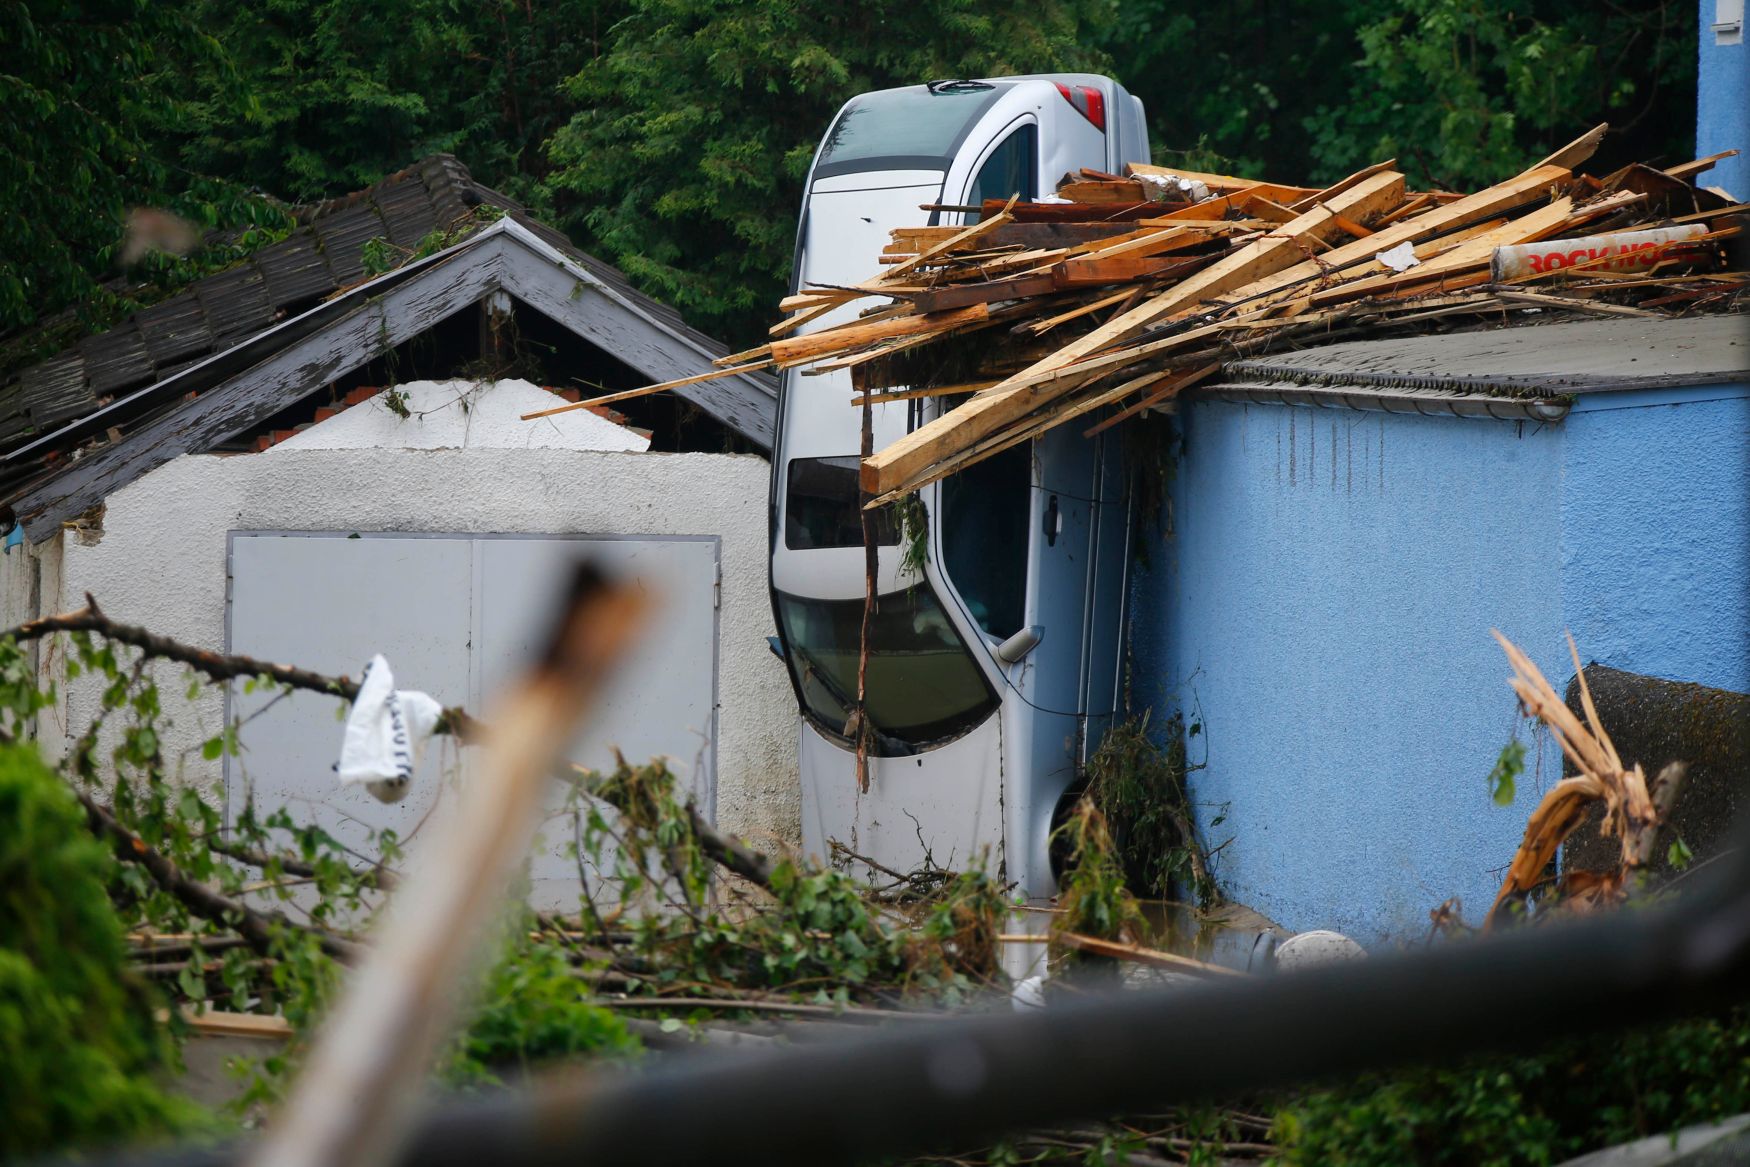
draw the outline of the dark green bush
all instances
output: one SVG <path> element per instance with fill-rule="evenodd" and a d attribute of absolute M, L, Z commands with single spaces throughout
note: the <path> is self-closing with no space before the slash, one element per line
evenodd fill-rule
<path fill-rule="evenodd" d="M 166 1096 L 152 1083 L 152 1075 L 174 1065 L 176 1054 L 165 1028 L 154 1019 L 158 1001 L 147 984 L 126 971 L 125 932 L 105 890 L 114 862 L 86 829 L 81 808 L 65 785 L 25 746 L 0 745 L 0 1038 L 0 1059 L 5 1083 L 0 1092 L 0 1159 L 40 1153 L 76 1143 L 97 1144 L 187 1130 L 200 1121 L 193 1105 Z"/>
<path fill-rule="evenodd" d="M 1593 1149 L 1750 1111 L 1750 1008 L 1740 1007 L 1716 1016 L 1627 1033 L 1577 1039 L 1532 1055 L 1477 1060 L 1456 1068 L 1420 1068 L 1387 1075 L 1367 1075 L 1350 1085 L 1311 1094 L 1286 1105 L 1277 1115 L 1276 1132 L 1290 1164 L 1452 1164 L 1475 1165 L 1555 1163 Z"/>

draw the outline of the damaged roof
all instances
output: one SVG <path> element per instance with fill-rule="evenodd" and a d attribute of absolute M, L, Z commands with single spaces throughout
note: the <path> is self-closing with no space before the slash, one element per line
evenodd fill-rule
<path fill-rule="evenodd" d="M 563 235 L 534 219 L 515 201 L 477 182 L 454 156 L 436 155 L 354 194 L 301 209 L 290 236 L 0 383 L 0 504 L 15 512 L 35 540 L 47 532 L 46 501 L 57 526 L 67 507 L 93 493 L 90 486 L 57 493 L 56 480 L 122 445 L 136 445 L 153 433 L 187 433 L 160 457 L 129 457 L 135 474 L 109 474 L 101 483 L 105 492 L 174 455 L 229 437 L 299 392 L 309 393 L 377 352 L 353 334 L 353 352 L 305 364 L 299 378 L 281 378 L 261 406 L 207 411 L 201 423 L 168 432 L 156 424 L 263 367 L 267 359 L 340 323 L 370 304 L 383 309 L 391 294 L 414 280 L 432 284 L 423 292 L 402 294 L 410 321 L 424 326 L 496 290 L 517 294 L 656 382 L 709 371 L 727 347 L 687 326 L 676 311 L 636 291 L 618 270 L 574 248 Z M 749 373 L 676 388 L 674 392 L 763 450 L 771 448 L 777 390 L 770 376 Z M 406 255 L 436 235 L 453 246 L 376 275 L 366 269 L 366 243 L 382 238 Z"/>
<path fill-rule="evenodd" d="M 1556 420 L 1567 413 L 1569 397 L 1581 394 L 1750 382 L 1750 319 L 1737 315 L 1677 317 L 1621 317 L 1515 326 L 1479 331 L 1336 343 L 1225 364 L 1219 379 L 1191 392 L 1191 396 L 1347 407 L 1409 413 L 1437 413 Z"/>

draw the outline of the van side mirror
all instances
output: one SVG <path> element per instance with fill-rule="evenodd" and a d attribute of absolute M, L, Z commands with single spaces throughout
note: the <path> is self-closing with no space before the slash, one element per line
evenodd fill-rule
<path fill-rule="evenodd" d="M 1015 633 L 1001 643 L 995 651 L 998 658 L 1004 662 L 1012 664 L 1021 660 L 1041 642 L 1044 630 L 1039 626 L 1028 626 Z"/>

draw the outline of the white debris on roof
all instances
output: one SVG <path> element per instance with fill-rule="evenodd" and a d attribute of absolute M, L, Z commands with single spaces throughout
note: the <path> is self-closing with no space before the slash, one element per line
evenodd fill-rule
<path fill-rule="evenodd" d="M 1133 176 L 1136 180 L 1158 187 L 1169 196 L 1173 196 L 1194 203 L 1205 201 L 1211 197 L 1211 192 L 1208 186 L 1201 181 L 1176 175 L 1139 174 Z"/>
<path fill-rule="evenodd" d="M 1414 242 L 1407 240 L 1400 244 L 1377 254 L 1375 258 L 1395 272 L 1401 273 L 1419 264 L 1421 260 L 1416 256 Z"/>
<path fill-rule="evenodd" d="M 576 450 L 641 452 L 649 449 L 649 437 L 588 410 L 576 410 L 530 422 L 521 421 L 521 415 L 565 404 L 564 400 L 548 390 L 521 379 L 480 382 L 464 380 L 406 382 L 393 388 L 408 415 L 404 417 L 390 407 L 388 389 L 278 443 L 273 449 L 354 449 L 559 448 Z"/>

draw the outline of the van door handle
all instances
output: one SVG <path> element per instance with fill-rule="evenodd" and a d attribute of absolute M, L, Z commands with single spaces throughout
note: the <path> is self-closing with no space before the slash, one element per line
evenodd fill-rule
<path fill-rule="evenodd" d="M 1046 506 L 1043 518 L 1043 530 L 1048 546 L 1055 547 L 1055 542 L 1062 529 L 1062 520 L 1057 495 L 1051 495 Z"/>

